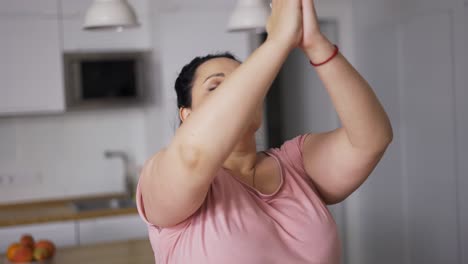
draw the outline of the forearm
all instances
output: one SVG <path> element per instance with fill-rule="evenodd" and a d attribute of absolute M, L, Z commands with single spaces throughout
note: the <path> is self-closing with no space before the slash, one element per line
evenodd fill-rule
<path fill-rule="evenodd" d="M 213 91 L 197 109 L 193 111 L 178 130 L 175 139 L 187 146 L 184 150 L 185 160 L 196 162 L 202 158 L 208 160 L 209 166 L 221 166 L 251 122 L 257 108 L 262 104 L 271 84 L 288 55 L 289 50 L 280 44 L 273 41 L 267 41 L 260 47 L 240 66 Z"/>
<path fill-rule="evenodd" d="M 354 68 L 346 59 L 343 55 L 339 54 L 335 58 L 328 63 L 316 68 L 318 74 L 325 86 L 329 94 L 350 142 L 354 147 L 372 150 L 379 150 L 385 147 L 391 141 L 393 136 L 392 129 L 389 119 L 385 111 L 371 87 L 367 82 Z M 334 47 L 325 37 L 322 42 L 318 43 L 313 49 L 306 50 L 307 55 L 311 61 L 317 63 L 326 60 L 333 52 Z"/>

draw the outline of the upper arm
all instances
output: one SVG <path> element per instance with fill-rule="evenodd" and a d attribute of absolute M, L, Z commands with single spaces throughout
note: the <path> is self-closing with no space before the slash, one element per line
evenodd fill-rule
<path fill-rule="evenodd" d="M 200 207 L 204 200 L 208 190 L 209 185 L 195 185 L 190 179 L 195 177 L 194 172 L 182 159 L 176 152 L 169 148 L 164 148 L 150 159 L 145 165 L 141 174 L 140 185 L 143 201 L 145 205 L 145 213 L 149 222 L 159 227 L 168 227 L 173 226 L 183 221 L 189 217 Z"/>
<path fill-rule="evenodd" d="M 386 148 L 376 151 L 372 151 L 360 149 L 353 147 L 348 139 L 344 129 L 339 127 L 338 129 L 324 133 L 308 134 L 303 143 L 303 157 L 304 167 L 307 173 L 311 178 L 324 200 L 328 204 L 334 204 L 342 201 L 357 189 L 367 178 L 374 169 L 384 154 Z"/>

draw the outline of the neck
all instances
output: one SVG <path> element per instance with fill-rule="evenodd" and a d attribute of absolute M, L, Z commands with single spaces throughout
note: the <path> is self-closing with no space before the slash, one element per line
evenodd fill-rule
<path fill-rule="evenodd" d="M 257 158 L 256 141 L 255 134 L 249 134 L 242 138 L 240 140 L 226 160 L 223 165 L 223 167 L 231 171 L 236 172 L 239 176 L 246 177 L 250 177 L 252 174 L 256 164 Z"/>

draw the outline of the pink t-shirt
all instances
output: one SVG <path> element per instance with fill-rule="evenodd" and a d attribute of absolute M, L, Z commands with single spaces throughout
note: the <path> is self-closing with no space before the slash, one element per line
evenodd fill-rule
<path fill-rule="evenodd" d="M 285 264 L 316 263 L 339 264 L 340 258 L 341 246 L 335 221 L 304 169 L 301 150 L 306 134 L 287 140 L 280 148 L 271 148 L 264 152 L 275 159 L 281 171 L 281 185 L 272 195 L 264 195 L 241 181 L 222 167 L 213 181 L 204 203 L 192 216 L 176 226 L 162 229 L 148 222 L 145 216 L 145 210 L 139 186 L 137 188 L 137 203 L 139 214 L 148 226 L 149 236 L 157 264 L 186 264 L 190 263 L 201 264 Z"/>

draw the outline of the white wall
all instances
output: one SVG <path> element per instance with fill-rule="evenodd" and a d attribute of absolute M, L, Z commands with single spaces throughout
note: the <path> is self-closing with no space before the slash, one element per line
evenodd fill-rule
<path fill-rule="evenodd" d="M 455 25 L 457 32 L 464 31 L 464 36 L 457 35 L 456 41 L 454 46 L 457 54 L 464 54 L 464 56 L 457 56 L 455 60 L 458 66 L 456 69 L 456 105 L 458 130 L 457 135 L 458 140 L 457 149 L 458 163 L 457 161 L 458 175 L 458 200 L 460 204 L 460 209 L 459 221 L 461 230 L 459 234 L 460 238 L 461 259 L 461 263 L 468 263 L 468 190 L 468 161 L 468 141 L 465 136 L 468 135 L 468 86 L 468 52 L 465 51 L 468 44 L 468 0 L 465 0 L 463 4 L 459 4 L 460 8 L 457 8 L 457 13 Z"/>
<path fill-rule="evenodd" d="M 141 109 L 125 110 L 94 111 L 79 113 L 69 113 L 62 115 L 4 118 L 0 119 L 0 177 L 3 181 L 0 185 L 0 203 L 29 200 L 62 198 L 69 196 L 90 195 L 94 194 L 120 192 L 124 191 L 123 178 L 124 173 L 120 160 L 107 160 L 102 153 L 106 150 L 126 150 L 140 165 L 144 159 L 145 133 L 144 115 Z M 9 183 L 11 176 L 14 182 Z"/>

